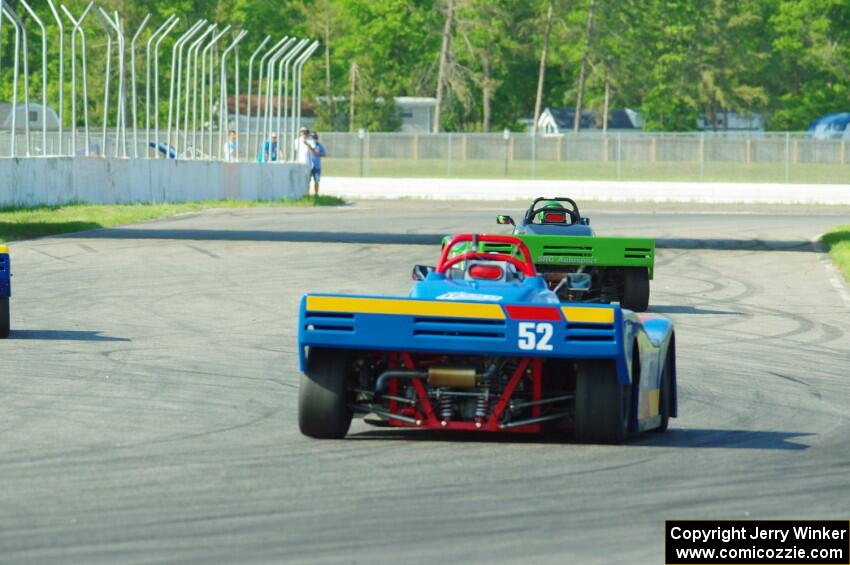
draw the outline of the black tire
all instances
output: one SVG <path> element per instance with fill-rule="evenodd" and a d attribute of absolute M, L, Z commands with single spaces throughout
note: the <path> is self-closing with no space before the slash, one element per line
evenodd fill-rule
<path fill-rule="evenodd" d="M 618 444 L 626 440 L 631 412 L 631 386 L 618 383 L 615 365 L 609 362 L 589 361 L 580 363 L 577 368 L 575 411 L 575 432 L 576 440 L 583 443 Z"/>
<path fill-rule="evenodd" d="M 10 309 L 9 298 L 0 298 L 0 339 L 4 339 L 8 337 L 10 333 Z"/>
<path fill-rule="evenodd" d="M 314 438 L 333 439 L 343 438 L 347 433 L 354 413 L 348 405 L 349 395 L 347 388 L 348 356 L 339 351 L 312 348 L 309 353 L 307 374 L 301 377 L 299 396 L 299 425 L 301 433 Z"/>
<path fill-rule="evenodd" d="M 622 307 L 638 312 L 643 312 L 647 310 L 649 303 L 650 288 L 648 271 L 644 268 L 624 268 L 623 287 L 620 303 Z"/>

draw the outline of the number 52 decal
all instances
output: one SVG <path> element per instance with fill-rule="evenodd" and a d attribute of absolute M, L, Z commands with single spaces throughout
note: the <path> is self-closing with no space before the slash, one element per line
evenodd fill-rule
<path fill-rule="evenodd" d="M 554 348 L 550 342 L 553 334 L 553 325 L 550 323 L 526 322 L 519 322 L 518 327 L 518 345 L 519 349 L 524 350 L 550 351 Z"/>

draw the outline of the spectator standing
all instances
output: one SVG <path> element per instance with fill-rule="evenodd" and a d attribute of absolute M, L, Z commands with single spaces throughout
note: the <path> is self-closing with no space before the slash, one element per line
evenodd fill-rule
<path fill-rule="evenodd" d="M 314 192 L 314 196 L 318 198 L 321 173 L 321 159 L 327 155 L 325 147 L 319 142 L 319 137 L 317 132 L 313 132 L 312 137 L 314 145 L 311 149 L 310 162 L 311 160 L 311 171 L 310 175 L 313 182 Z"/>
<path fill-rule="evenodd" d="M 224 151 L 225 161 L 232 162 L 239 162 L 239 155 L 237 142 L 237 138 L 235 130 L 229 130 L 228 139 L 224 145 Z"/>
<path fill-rule="evenodd" d="M 309 131 L 306 127 L 302 127 L 299 131 L 299 137 L 296 141 L 298 162 L 306 166 L 306 171 L 307 171 L 305 179 L 306 183 L 306 188 L 305 193 L 309 193 L 312 165 L 311 158 L 315 143 L 310 135 Z"/>
<path fill-rule="evenodd" d="M 277 139 L 277 134 L 271 132 L 270 139 L 265 141 L 263 145 L 262 151 L 257 160 L 259 162 L 276 162 L 280 157 L 280 150 Z"/>

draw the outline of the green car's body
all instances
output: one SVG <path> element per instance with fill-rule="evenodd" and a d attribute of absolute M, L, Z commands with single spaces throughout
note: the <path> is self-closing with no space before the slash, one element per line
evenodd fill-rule
<path fill-rule="evenodd" d="M 530 235 L 517 234 L 518 238 L 525 242 L 531 253 L 536 267 L 547 270 L 551 267 L 574 267 L 578 266 L 597 267 L 643 268 L 647 270 L 649 279 L 653 279 L 655 247 L 655 241 L 649 238 L 584 236 Z M 484 249 L 498 251 L 499 245 L 487 244 Z"/>
<path fill-rule="evenodd" d="M 590 219 L 581 216 L 575 202 L 568 198 L 537 198 L 530 206 L 521 222 L 517 223 L 509 216 L 498 216 L 498 224 L 514 226 L 512 233 L 528 246 L 537 270 L 549 283 L 551 289 L 564 301 L 619 302 L 622 307 L 637 311 L 645 311 L 649 303 L 649 282 L 654 274 L 655 240 L 648 238 L 616 237 L 602 237 L 595 235 L 590 226 Z M 510 251 L 495 244 L 484 244 L 484 251 Z M 465 251 L 457 248 L 453 253 Z"/>

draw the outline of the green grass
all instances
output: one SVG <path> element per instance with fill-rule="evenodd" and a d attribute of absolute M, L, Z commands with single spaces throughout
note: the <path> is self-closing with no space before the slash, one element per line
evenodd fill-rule
<path fill-rule="evenodd" d="M 539 160 L 533 166 L 530 160 L 510 161 L 506 169 L 504 160 L 454 160 L 450 163 L 444 159 L 398 159 L 369 159 L 363 162 L 362 175 L 368 177 L 376 177 L 514 179 L 581 180 L 679 181 L 734 182 L 767 182 L 782 183 L 786 180 L 784 163 L 705 162 L 701 168 L 699 162 L 622 162 L 618 168 L 616 161 L 563 161 Z M 788 166 L 788 181 L 792 183 L 825 183 L 850 184 L 850 164 L 796 163 Z M 329 159 L 323 167 L 325 176 L 361 176 L 361 162 L 357 159 Z"/>
<path fill-rule="evenodd" d="M 283 207 L 335 206 L 344 204 L 344 200 L 331 196 L 321 196 L 317 199 L 308 196 L 297 200 L 253 201 L 219 200 L 170 204 L 146 204 L 112 205 L 72 204 L 57 206 L 17 207 L 0 207 L 0 243 L 11 241 L 152 220 L 183 213 L 194 212 L 214 208 Z"/>
<path fill-rule="evenodd" d="M 822 237 L 822 241 L 828 246 L 831 257 L 848 282 L 850 282 L 850 225 L 845 225 L 834 228 Z"/>

